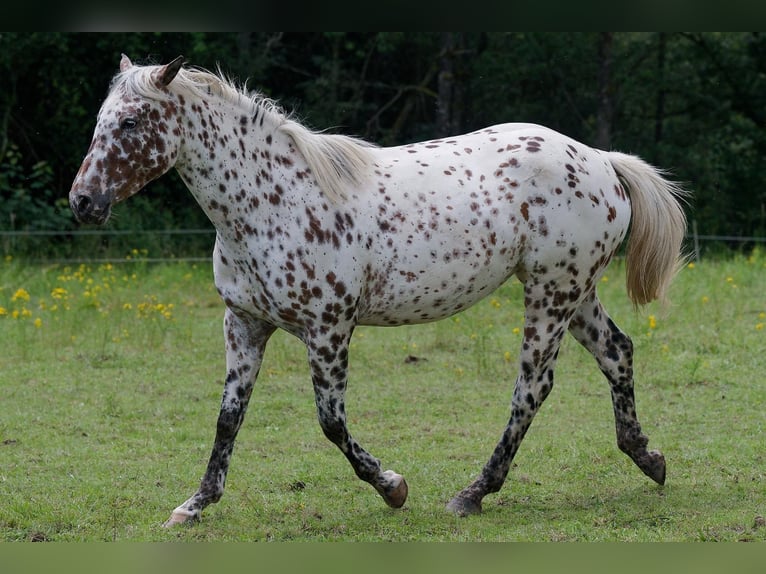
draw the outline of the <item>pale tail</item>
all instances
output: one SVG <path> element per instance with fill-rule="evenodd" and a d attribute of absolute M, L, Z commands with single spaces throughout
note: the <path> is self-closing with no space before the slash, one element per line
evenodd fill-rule
<path fill-rule="evenodd" d="M 635 156 L 610 151 L 608 157 L 630 198 L 632 210 L 631 226 L 626 257 L 626 279 L 628 296 L 637 307 L 656 300 L 666 304 L 668 287 L 676 273 L 683 265 L 682 244 L 686 231 L 686 218 L 680 201 L 689 194 L 677 184 L 666 179 L 661 171 Z"/>

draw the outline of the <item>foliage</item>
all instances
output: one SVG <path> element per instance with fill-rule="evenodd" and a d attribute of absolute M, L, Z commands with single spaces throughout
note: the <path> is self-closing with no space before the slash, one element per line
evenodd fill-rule
<path fill-rule="evenodd" d="M 322 32 L 152 33 L 0 33 L 0 68 L 6 88 L 0 92 L 0 158 L 16 157 L 20 165 L 0 185 L 0 228 L 11 229 L 9 214 L 21 197 L 27 226 L 74 226 L 61 204 L 90 141 L 94 119 L 123 51 L 140 63 L 164 62 L 182 53 L 191 65 L 217 69 L 280 101 L 312 127 L 359 135 L 386 146 L 467 131 L 497 122 L 518 121 L 543 123 L 591 145 L 635 153 L 666 169 L 695 192 L 688 212 L 702 234 L 763 235 L 766 225 L 766 194 L 761 183 L 766 146 L 766 59 L 766 36 L 762 33 L 666 32 L 564 33 L 480 32 L 474 33 Z M 164 178 L 152 184 L 145 202 L 132 201 L 123 221 L 115 220 L 116 229 L 137 225 L 176 228 L 202 227 L 206 224 L 178 178 Z"/>
<path fill-rule="evenodd" d="M 53 169 L 44 159 L 31 165 L 28 172 L 16 144 L 10 144 L 7 149 L 4 157 L 0 157 L 0 195 L 4 199 L 0 205 L 0 229 L 21 230 L 63 230 L 71 226 L 71 216 L 67 198 L 56 194 L 52 186 Z"/>
<path fill-rule="evenodd" d="M 3 349 L 3 412 L 0 427 L 0 541 L 765 541 L 763 430 L 765 390 L 760 381 L 760 354 L 766 335 L 765 254 L 694 263 L 682 270 L 670 293 L 674 306 L 666 317 L 653 307 L 636 314 L 625 294 L 622 262 L 613 262 L 599 288 L 604 305 L 634 341 L 637 406 L 644 430 L 669 461 L 665 487 L 652 483 L 617 449 L 608 386 L 592 358 L 568 336 L 558 359 L 555 387 L 527 433 L 502 491 L 485 499 L 483 515 L 460 519 L 444 512 L 446 500 L 473 479 L 487 460 L 507 419 L 523 319 L 521 286 L 514 279 L 478 305 L 448 320 L 414 327 L 357 329 L 352 342 L 347 412 L 351 433 L 387 465 L 406 476 L 411 494 L 403 509 L 389 510 L 371 487 L 356 478 L 347 461 L 319 430 L 304 351 L 299 340 L 279 331 L 271 340 L 235 451 L 224 497 L 205 511 L 199 524 L 164 531 L 159 525 L 196 487 L 210 452 L 225 368 L 221 324 L 223 306 L 213 286 L 211 265 L 149 265 L 146 253 L 136 249 L 119 265 L 34 266 L 0 262 L 0 343 Z"/>

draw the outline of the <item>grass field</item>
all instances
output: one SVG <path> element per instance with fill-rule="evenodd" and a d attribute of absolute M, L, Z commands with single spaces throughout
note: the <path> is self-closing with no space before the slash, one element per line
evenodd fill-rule
<path fill-rule="evenodd" d="M 137 251 L 124 264 L 30 267 L 11 260 L 0 263 L 0 541 L 94 541 L 323 541 L 766 541 L 765 424 L 766 254 L 700 262 L 683 269 L 672 289 L 673 306 L 666 316 L 653 306 L 635 313 L 626 297 L 622 264 L 615 262 L 598 288 L 606 307 L 635 343 L 636 393 L 640 420 L 653 448 L 662 449 L 668 464 L 667 483 L 661 488 L 647 478 L 617 449 L 608 387 L 591 357 L 569 337 L 564 341 L 556 372 L 556 385 L 524 440 L 503 490 L 484 499 L 484 514 L 460 519 L 445 512 L 445 502 L 475 477 L 489 456 L 507 420 L 522 322 L 521 285 L 515 280 L 469 311 L 438 323 L 414 327 L 358 329 L 353 342 L 347 408 L 351 433 L 371 452 L 408 479 L 411 494 L 403 509 L 389 510 L 369 485 L 359 481 L 340 452 L 326 440 L 317 424 L 304 350 L 298 341 L 280 332 L 273 338 L 237 444 L 224 498 L 204 511 L 200 524 L 168 530 L 160 527 L 171 511 L 196 490 L 212 445 L 224 371 L 222 307 L 213 286 L 209 264 L 147 265 Z"/>

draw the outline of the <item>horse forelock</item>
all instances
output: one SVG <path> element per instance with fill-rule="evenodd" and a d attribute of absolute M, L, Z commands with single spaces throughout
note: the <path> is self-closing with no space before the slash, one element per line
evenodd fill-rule
<path fill-rule="evenodd" d="M 173 94 L 185 95 L 205 100 L 214 96 L 250 114 L 258 114 L 275 129 L 288 135 L 303 156 L 322 190 L 333 201 L 341 201 L 347 197 L 349 188 L 358 188 L 366 176 L 370 173 L 373 161 L 370 151 L 375 145 L 351 136 L 328 134 L 311 130 L 284 110 L 277 102 L 256 91 L 248 92 L 245 84 L 239 85 L 221 73 L 215 74 L 202 68 L 182 68 L 167 88 L 159 88 L 151 77 L 161 66 L 134 66 L 118 74 L 113 78 L 110 93 L 121 86 L 127 93 L 159 101 L 167 100 Z"/>

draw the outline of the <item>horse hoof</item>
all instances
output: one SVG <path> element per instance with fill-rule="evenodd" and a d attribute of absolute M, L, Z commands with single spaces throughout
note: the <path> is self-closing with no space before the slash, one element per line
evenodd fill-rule
<path fill-rule="evenodd" d="M 664 486 L 666 475 L 666 465 L 664 457 L 659 451 L 649 451 L 641 468 L 644 473 L 657 483 Z"/>
<path fill-rule="evenodd" d="M 383 473 L 388 482 L 387 486 L 381 490 L 381 494 L 387 504 L 392 508 L 401 508 L 404 504 L 408 495 L 408 486 L 404 478 L 400 475 L 390 470 Z"/>
<path fill-rule="evenodd" d="M 482 511 L 481 501 L 477 501 L 467 498 L 462 497 L 458 495 L 451 500 L 446 506 L 447 510 L 458 516 L 463 517 L 476 514 L 480 514 Z"/>
<path fill-rule="evenodd" d="M 185 511 L 176 509 L 173 512 L 170 517 L 167 521 L 163 523 L 163 528 L 171 528 L 177 525 L 182 524 L 190 523 L 198 519 L 196 514 Z"/>

